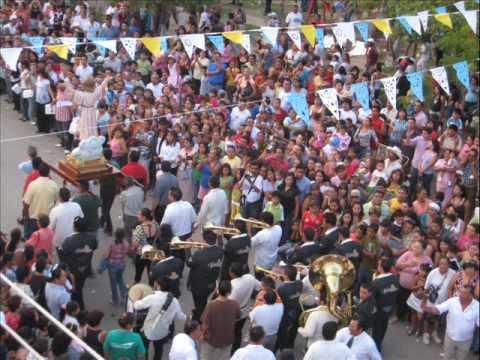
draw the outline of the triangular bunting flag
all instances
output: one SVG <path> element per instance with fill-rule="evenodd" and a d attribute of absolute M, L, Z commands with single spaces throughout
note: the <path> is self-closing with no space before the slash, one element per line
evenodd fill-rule
<path fill-rule="evenodd" d="M 71 53 L 74 54 L 76 53 L 77 38 L 75 37 L 63 37 L 59 38 L 62 43 L 68 45 L 68 48 Z"/>
<path fill-rule="evenodd" d="M 436 8 L 436 10 L 438 14 L 434 15 L 434 16 L 437 21 L 451 29 L 453 28 L 453 25 L 450 16 L 447 12 L 447 11 L 446 7 L 443 6 L 441 7 Z"/>
<path fill-rule="evenodd" d="M 275 46 L 277 42 L 277 38 L 279 29 L 274 27 L 261 27 L 261 29 L 264 35 L 267 39 L 272 45 L 273 46 Z"/>
<path fill-rule="evenodd" d="M 153 55 L 157 57 L 161 55 L 161 46 L 160 48 L 161 42 L 160 37 L 143 37 L 145 38 L 141 38 L 141 40 L 143 44 Z"/>
<path fill-rule="evenodd" d="M 398 17 L 398 19 L 400 23 L 408 33 L 410 35 L 411 35 L 413 30 L 410 24 L 407 20 L 405 16 Z"/>
<path fill-rule="evenodd" d="M 440 67 L 439 67 L 431 69 L 430 70 L 431 73 L 433 78 L 440 86 L 445 92 L 446 94 L 450 95 L 450 91 L 449 86 L 447 72 L 444 66 Z"/>
<path fill-rule="evenodd" d="M 365 111 L 367 111 L 370 109 L 370 105 L 369 92 L 368 85 L 365 81 L 361 83 L 355 83 L 351 86 L 353 93 L 354 93 L 357 100 Z"/>
<path fill-rule="evenodd" d="M 413 29 L 418 35 L 422 34 L 421 26 L 419 16 L 404 16 L 399 18 L 400 23 L 401 23 L 409 33 L 410 35 Z M 407 29 L 408 26 L 410 30 Z"/>
<path fill-rule="evenodd" d="M 390 77 L 381 79 L 381 81 L 384 87 L 385 93 L 389 102 L 391 103 L 394 108 L 396 108 L 397 88 L 397 78 L 394 76 Z"/>
<path fill-rule="evenodd" d="M 341 120 L 339 118 L 339 111 L 337 93 L 335 89 L 336 88 L 325 88 L 327 89 L 323 89 L 316 91 L 319 96 L 322 102 L 335 117 L 337 120 Z"/>
<path fill-rule="evenodd" d="M 465 6 L 465 2 L 463 1 L 459 1 L 454 4 L 457 9 L 462 13 L 466 11 Z"/>
<path fill-rule="evenodd" d="M 302 25 L 301 24 L 300 29 L 304 35 L 308 42 L 311 46 L 315 46 L 315 42 L 316 36 L 315 27 L 312 25 Z"/>
<path fill-rule="evenodd" d="M 99 42 L 107 40 L 108 39 L 101 37 L 103 38 L 98 37 L 100 38 L 93 38 L 91 39 L 92 41 L 95 45 L 99 51 L 102 57 L 105 57 L 107 54 L 107 49 L 99 43 Z"/>
<path fill-rule="evenodd" d="M 1 48 L 0 50 L 0 54 L 4 60 L 7 66 L 10 70 L 15 71 L 17 70 L 16 66 L 21 52 L 22 52 L 22 48 Z"/>
<path fill-rule="evenodd" d="M 470 89 L 470 82 L 468 65 L 467 61 L 464 61 L 453 64 L 453 68 L 455 69 L 458 80 L 468 89 Z"/>
<path fill-rule="evenodd" d="M 229 32 L 223 32 L 222 35 L 229 40 L 234 43 L 241 45 L 243 44 L 243 33 L 240 31 L 231 31 Z"/>
<path fill-rule="evenodd" d="M 372 21 L 372 24 L 383 33 L 386 34 L 391 34 L 392 32 L 390 25 L 389 20 L 385 19 L 376 19 Z"/>
<path fill-rule="evenodd" d="M 423 77 L 421 72 L 415 72 L 407 74 L 407 79 L 410 83 L 413 94 L 417 97 L 417 99 L 423 102 L 424 101 L 423 86 Z"/>
<path fill-rule="evenodd" d="M 130 38 L 120 38 L 123 48 L 124 47 L 128 54 L 131 59 L 131 60 L 135 60 L 135 56 L 137 43 L 137 40 L 138 39 L 129 37 Z"/>
<path fill-rule="evenodd" d="M 37 54 L 42 55 L 43 53 L 43 49 L 44 37 L 38 36 L 30 36 L 32 37 L 28 37 L 28 41 L 32 44 L 33 48 L 33 49 Z"/>
<path fill-rule="evenodd" d="M 111 51 L 115 53 L 117 53 L 117 40 L 100 40 L 98 41 L 94 41 L 94 44 L 97 46 L 102 47 Z"/>
<path fill-rule="evenodd" d="M 332 29 L 337 40 L 341 45 L 345 44 L 347 40 L 350 40 L 353 45 L 355 42 L 355 32 L 353 23 L 349 22 L 348 23 L 342 22 L 343 23 L 338 23 L 336 27 Z M 335 28 L 337 29 L 335 32 Z"/>
<path fill-rule="evenodd" d="M 205 38 L 203 34 L 190 34 L 188 35 L 184 35 L 180 36 L 180 38 L 187 54 L 190 58 L 192 57 L 193 53 L 195 47 L 200 49 L 205 50 Z"/>
<path fill-rule="evenodd" d="M 169 50 L 168 43 L 168 38 L 166 37 L 161 37 L 160 44 L 160 46 L 162 53 L 167 54 Z"/>
<path fill-rule="evenodd" d="M 47 49 L 52 52 L 53 52 L 63 59 L 67 61 L 68 57 L 69 46 L 65 44 L 58 44 L 56 45 L 51 45 L 47 46 Z"/>
<path fill-rule="evenodd" d="M 297 30 L 288 30 L 287 33 L 298 49 L 301 50 L 301 41 L 300 32 Z"/>
<path fill-rule="evenodd" d="M 294 111 L 300 116 L 307 126 L 307 127 L 311 127 L 311 123 L 309 113 L 308 105 L 306 97 L 306 95 L 302 93 L 291 92 L 289 96 L 288 101 L 291 105 Z"/>
<path fill-rule="evenodd" d="M 368 22 L 363 22 L 359 23 L 355 23 L 355 26 L 359 32 L 364 42 L 367 42 L 368 40 Z"/>
<path fill-rule="evenodd" d="M 462 13 L 464 16 L 468 24 L 472 30 L 475 34 L 478 34 L 477 25 L 477 10 L 467 10 Z"/>
<path fill-rule="evenodd" d="M 210 35 L 212 36 L 208 36 L 208 39 L 215 47 L 222 55 L 224 51 L 224 37 L 221 35 Z"/>
<path fill-rule="evenodd" d="M 316 35 L 317 41 L 321 49 L 325 48 L 324 47 L 324 29 L 322 28 L 316 28 Z"/>
<path fill-rule="evenodd" d="M 250 35 L 248 34 L 243 34 L 243 41 L 242 45 L 246 51 L 250 54 L 251 52 L 251 46 Z"/>
<path fill-rule="evenodd" d="M 428 31 L 427 30 L 428 25 L 428 21 L 429 13 L 427 9 L 426 11 L 422 11 L 417 13 L 418 16 L 422 26 L 424 32 Z"/>

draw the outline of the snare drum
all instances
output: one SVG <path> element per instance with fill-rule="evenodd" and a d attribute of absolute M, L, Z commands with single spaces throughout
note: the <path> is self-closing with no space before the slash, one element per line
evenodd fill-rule
<path fill-rule="evenodd" d="M 134 308 L 134 303 L 153 293 L 153 289 L 149 286 L 145 284 L 135 284 L 129 289 L 127 302 L 126 303 L 126 311 L 131 312 L 135 314 L 135 322 L 134 331 L 139 332 L 143 326 L 146 317 L 148 312 L 148 309 L 136 311 Z"/>

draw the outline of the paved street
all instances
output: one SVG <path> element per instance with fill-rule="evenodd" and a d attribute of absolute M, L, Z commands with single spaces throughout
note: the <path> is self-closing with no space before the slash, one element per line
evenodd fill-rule
<path fill-rule="evenodd" d="M 55 163 L 63 157 L 63 150 L 54 146 L 57 142 L 54 135 L 35 136 L 29 139 L 14 141 L 3 142 L 8 139 L 31 136 L 35 134 L 35 128 L 28 122 L 20 122 L 18 113 L 11 110 L 13 106 L 0 99 L 0 121 L 1 143 L 0 150 L 1 214 L 1 230 L 7 233 L 16 226 L 16 218 L 21 214 L 21 201 L 20 196 L 24 178 L 17 168 L 18 163 L 26 159 L 26 149 L 29 144 L 35 145 L 39 151 L 39 155 L 47 161 Z M 441 348 L 437 345 L 425 346 L 414 338 L 406 336 L 405 325 L 394 324 L 390 327 L 384 343 L 384 358 L 388 360 L 417 359 L 440 359 Z M 125 309 L 121 308 L 114 308 L 109 304 L 110 294 L 107 273 L 88 280 L 85 289 L 85 297 L 88 309 L 102 309 L 106 314 L 102 325 L 104 329 L 110 329 L 116 326 L 117 316 Z M 185 288 L 185 281 L 182 281 L 182 294 L 181 301 L 183 309 L 189 315 L 192 307 L 192 300 L 190 294 Z M 95 265 L 99 260 L 102 249 L 108 238 L 101 233 L 99 237 L 100 250 L 95 253 Z M 114 226 L 120 226 L 119 211 L 119 204 L 114 204 L 112 216 L 114 220 Z M 299 337 L 297 341 L 298 358 L 301 359 L 301 350 L 304 346 L 304 341 Z M 130 266 L 126 278 L 129 284 L 133 278 L 133 266 Z M 164 349 L 164 354 L 168 354 L 168 349 Z M 182 325 L 178 324 L 177 329 Z"/>

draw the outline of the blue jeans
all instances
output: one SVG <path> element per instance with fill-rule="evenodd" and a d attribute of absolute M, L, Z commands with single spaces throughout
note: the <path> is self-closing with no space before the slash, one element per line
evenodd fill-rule
<path fill-rule="evenodd" d="M 128 290 L 124 282 L 123 276 L 125 269 L 125 264 L 119 265 L 113 264 L 109 264 L 109 275 L 111 287 L 112 297 L 112 301 L 116 304 L 119 300 L 118 296 L 120 291 L 121 300 L 127 297 Z"/>

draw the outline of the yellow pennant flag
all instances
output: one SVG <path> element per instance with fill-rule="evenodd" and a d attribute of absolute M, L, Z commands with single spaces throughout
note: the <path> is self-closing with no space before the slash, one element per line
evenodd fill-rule
<path fill-rule="evenodd" d="M 68 60 L 68 55 L 69 45 L 65 44 L 60 44 L 56 45 L 51 45 L 47 46 L 48 51 L 54 52 L 56 54 L 61 58 L 65 60 Z"/>
<path fill-rule="evenodd" d="M 375 19 L 377 20 L 373 20 L 372 22 L 374 26 L 385 34 L 391 34 L 392 32 L 389 22 L 389 20 L 383 19 Z"/>
<path fill-rule="evenodd" d="M 311 46 L 315 46 L 316 37 L 316 33 L 315 28 L 313 25 L 301 25 L 300 28 L 305 37 Z"/>
<path fill-rule="evenodd" d="M 225 38 L 233 42 L 234 43 L 241 45 L 243 45 L 243 33 L 240 31 L 232 31 L 228 32 L 224 32 L 222 33 Z"/>
<path fill-rule="evenodd" d="M 441 13 L 443 14 L 438 14 L 434 15 L 434 16 L 437 21 L 451 29 L 453 28 L 453 25 L 449 14 L 447 13 Z"/>
<path fill-rule="evenodd" d="M 160 56 L 161 52 L 161 38 L 159 37 L 145 37 L 141 39 L 141 40 L 144 46 L 155 56 Z"/>

